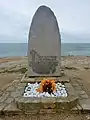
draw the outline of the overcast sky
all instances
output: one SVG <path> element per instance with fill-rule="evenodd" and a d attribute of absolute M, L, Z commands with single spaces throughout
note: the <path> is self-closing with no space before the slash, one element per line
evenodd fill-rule
<path fill-rule="evenodd" d="M 29 28 L 31 23 L 32 17 L 34 14 L 37 8 L 41 5 L 46 5 L 50 7 L 54 12 L 57 18 L 61 34 L 62 38 L 62 42 L 90 42 L 90 0 L 0 0 L 0 42 L 27 42 L 28 40 L 28 36 Z"/>

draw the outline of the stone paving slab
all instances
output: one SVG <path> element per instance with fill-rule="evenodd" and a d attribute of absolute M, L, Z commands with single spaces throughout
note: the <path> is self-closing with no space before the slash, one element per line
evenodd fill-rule
<path fill-rule="evenodd" d="M 7 93 L 3 93 L 3 94 L 0 98 L 0 103 L 4 102 L 8 97 L 9 95 L 8 91 Z"/>
<path fill-rule="evenodd" d="M 80 100 L 87 99 L 89 98 L 88 94 L 86 93 L 87 92 L 82 89 L 82 85 L 81 87 L 77 81 L 77 79 L 71 79 L 71 83 L 73 87 L 74 88 L 76 93 Z"/>
<path fill-rule="evenodd" d="M 14 100 L 14 98 L 10 96 L 5 100 L 5 102 L 3 103 L 9 104 L 13 102 Z"/>
<path fill-rule="evenodd" d="M 68 92 L 68 94 L 72 96 L 73 94 L 73 96 L 77 96 L 76 92 L 72 85 L 69 83 L 65 83 L 65 86 Z"/>
<path fill-rule="evenodd" d="M 83 100 L 79 100 L 79 103 L 84 113 L 85 112 L 90 112 L 90 99 L 81 99 Z"/>
<path fill-rule="evenodd" d="M 17 87 L 17 85 L 20 81 L 21 77 L 22 79 L 22 74 L 21 74 L 16 77 L 17 79 L 8 84 L 4 85 L 2 89 L 1 88 L 1 92 L 2 92 L 6 91 L 9 87 L 13 87 L 11 86 Z"/>
<path fill-rule="evenodd" d="M 17 107 L 13 102 L 12 104 L 8 104 L 3 110 L 3 111 L 5 115 L 13 115 L 22 114 L 23 112 L 19 109 Z"/>
<path fill-rule="evenodd" d="M 80 105 L 78 103 L 77 106 L 71 109 L 70 112 L 72 113 L 76 113 L 77 114 L 81 113 L 82 109 Z"/>
<path fill-rule="evenodd" d="M 9 115 L 10 114 L 20 114 L 24 112 L 17 108 L 17 107 L 14 103 L 14 105 L 10 103 L 14 102 L 15 97 L 18 97 L 23 91 L 26 84 L 27 83 L 20 83 L 18 84 L 17 85 L 17 86 L 15 90 L 14 91 L 13 86 L 9 86 L 8 88 L 3 94 L 0 98 L 0 113 L 1 115 L 3 111 L 4 113 Z M 90 112 L 90 100 L 87 96 L 86 98 L 85 95 L 87 95 L 85 91 L 81 89 L 80 85 L 79 84 L 75 84 L 75 80 L 74 83 L 74 87 L 70 84 L 72 83 L 65 83 L 69 90 L 70 94 L 75 95 L 75 91 L 76 93 L 78 90 L 78 95 L 80 95 L 85 97 L 81 97 L 79 96 L 79 104 L 76 104 L 78 105 L 70 110 L 71 114 L 74 113 L 78 113 L 78 114 L 83 111 L 84 112 Z M 53 104 L 51 104 L 52 108 L 50 109 L 45 108 L 41 107 L 43 108 L 39 110 L 41 111 L 36 111 L 38 110 L 34 109 L 30 111 L 25 112 L 25 114 L 37 114 L 39 112 L 41 114 L 46 113 L 44 112 L 48 113 L 52 113 L 50 112 L 54 113 L 57 112 L 55 113 L 59 112 L 60 113 L 62 111 L 60 107 L 60 110 L 59 107 L 57 111 L 57 109 L 54 109 Z M 17 82 L 16 80 L 15 83 Z M 27 106 L 28 108 L 28 103 Z M 8 90 L 10 91 L 7 91 Z M 34 101 L 35 103 L 35 100 Z"/>
<path fill-rule="evenodd" d="M 77 107 L 79 111 L 82 111 L 82 107 L 78 104 L 77 103 Z"/>
<path fill-rule="evenodd" d="M 1 115 L 3 110 L 6 106 L 8 104 L 4 103 L 0 103 L 0 115 Z"/>
<path fill-rule="evenodd" d="M 10 95 L 12 95 L 10 96 L 14 98 L 18 97 L 24 93 L 24 89 L 25 85 L 24 87 L 19 89 L 17 87 L 16 91 L 12 91 Z"/>
<path fill-rule="evenodd" d="M 9 86 L 12 86 L 12 83 L 10 83 L 5 85 L 4 85 L 2 89 L 1 89 L 3 93 Z"/>
<path fill-rule="evenodd" d="M 7 92 L 11 92 L 15 90 L 15 86 L 9 86 L 6 90 Z"/>

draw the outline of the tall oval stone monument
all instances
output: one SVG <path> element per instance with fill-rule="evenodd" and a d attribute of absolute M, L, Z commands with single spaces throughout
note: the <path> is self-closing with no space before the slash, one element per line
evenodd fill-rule
<path fill-rule="evenodd" d="M 54 14 L 49 7 L 44 6 L 40 6 L 37 10 L 32 20 L 32 21 L 29 33 L 28 44 L 28 63 L 29 65 L 28 76 L 60 76 L 60 62 L 61 54 L 61 41 L 59 29 L 58 24 L 56 18 Z"/>

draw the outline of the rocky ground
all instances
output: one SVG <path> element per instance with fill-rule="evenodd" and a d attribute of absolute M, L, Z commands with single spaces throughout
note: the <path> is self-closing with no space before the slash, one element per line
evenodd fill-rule
<path fill-rule="evenodd" d="M 68 76 L 73 78 L 72 81 L 73 85 L 76 82 L 80 85 L 83 90 L 87 93 L 88 97 L 90 97 L 90 57 L 78 56 L 68 56 L 66 57 L 67 56 L 61 58 L 61 60 L 62 69 L 64 69 L 64 70 L 67 75 Z M 25 72 L 26 71 L 27 71 L 28 64 L 27 63 L 27 57 L 13 57 L 11 58 L 1 58 L 0 61 L 0 96 L 2 96 L 6 90 L 10 85 L 10 84 L 15 86 L 15 80 L 17 80 L 16 82 L 20 83 L 19 82 Z M 56 120 L 54 119 L 65 120 L 77 120 L 75 119 L 80 120 L 80 119 L 83 120 L 88 120 L 90 119 L 90 115 L 89 114 L 77 115 L 68 116 L 68 118 L 66 114 L 66 118 L 63 114 L 60 116 L 56 116 L 54 115 L 53 119 Z M 22 115 L 18 116 L 17 115 L 15 116 L 1 116 L 1 118 L 0 120 L 29 120 L 33 119 L 32 120 L 36 119 L 36 117 L 35 116 L 31 116 L 34 118 L 32 118 L 28 115 L 26 116 Z M 45 120 L 49 119 L 47 117 L 49 116 L 43 117 L 42 115 L 40 119 L 40 120 L 44 120 L 44 118 L 46 119 Z M 16 86 L 17 88 L 17 83 Z M 57 118 L 58 117 L 60 118 Z"/>

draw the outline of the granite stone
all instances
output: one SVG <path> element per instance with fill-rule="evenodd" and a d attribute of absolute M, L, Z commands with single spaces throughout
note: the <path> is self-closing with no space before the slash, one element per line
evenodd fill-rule
<path fill-rule="evenodd" d="M 58 24 L 56 18 L 54 14 L 50 8 L 46 6 L 40 6 L 37 10 L 33 18 L 30 29 L 29 33 L 28 48 L 28 65 L 29 63 L 28 70 L 28 76 L 60 76 L 60 72 L 61 66 L 60 64 L 61 60 L 61 39 Z"/>

